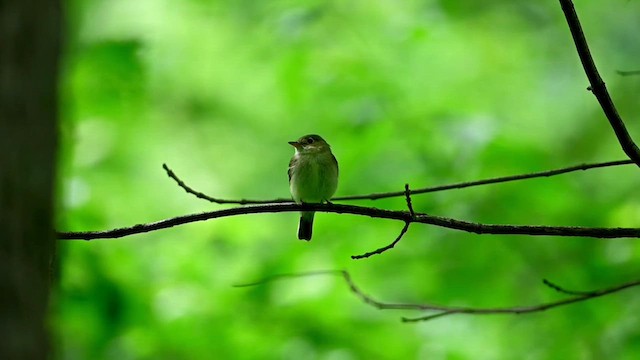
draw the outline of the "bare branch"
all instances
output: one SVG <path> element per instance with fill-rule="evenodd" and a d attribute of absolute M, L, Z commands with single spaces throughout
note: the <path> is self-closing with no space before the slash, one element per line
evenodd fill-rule
<path fill-rule="evenodd" d="M 172 179 L 186 192 L 195 196 L 198 198 L 206 200 L 213 203 L 222 204 L 237 204 L 241 205 L 254 204 L 264 204 L 283 203 L 287 203 L 293 201 L 290 199 L 284 199 L 282 198 L 270 200 L 251 200 L 247 199 L 233 200 L 217 198 L 211 197 L 201 192 L 195 190 L 190 187 L 179 178 L 177 176 L 167 165 L 163 163 L 162 166 L 168 176 Z"/>
<path fill-rule="evenodd" d="M 284 203 L 280 204 L 254 205 L 181 216 L 156 222 L 103 231 L 69 232 L 57 232 L 57 238 L 63 240 L 85 240 L 117 238 L 159 230 L 189 223 L 225 217 L 251 214 L 308 211 L 347 214 L 402 221 L 412 223 L 421 223 L 478 234 L 552 236 L 571 236 L 601 238 L 640 238 L 640 228 L 604 228 L 557 226 L 520 225 L 502 225 L 474 223 L 455 219 L 418 213 L 414 217 L 407 211 L 398 211 L 350 205 L 334 204 L 306 204 Z"/>
<path fill-rule="evenodd" d="M 431 320 L 437 317 L 454 314 L 494 315 L 495 314 L 523 314 L 539 312 L 554 308 L 588 300 L 607 295 L 640 285 L 640 280 L 636 280 L 608 288 L 589 292 L 575 292 L 583 294 L 558 301 L 531 306 L 510 307 L 500 308 L 480 308 L 452 307 L 444 311 L 436 309 L 438 313 L 421 317 L 411 318 L 401 318 L 405 322 L 415 322 Z"/>
<path fill-rule="evenodd" d="M 418 189 L 409 191 L 413 195 L 457 189 L 522 180 L 543 177 L 549 177 L 577 171 L 582 171 L 599 168 L 633 164 L 634 162 L 630 160 L 613 161 L 596 163 L 582 164 L 569 167 L 539 172 L 487 179 L 475 181 L 458 183 Z M 165 164 L 162 165 L 168 176 L 187 192 L 197 197 L 213 203 L 224 204 L 237 204 L 241 205 L 254 204 L 263 204 L 288 203 L 292 200 L 280 198 L 271 200 L 260 200 L 248 199 L 234 200 L 214 198 L 194 190 L 188 186 Z M 337 197 L 332 198 L 332 201 L 371 200 L 375 200 L 394 197 L 406 196 L 406 191 L 399 191 L 395 192 L 389 192 Z"/>
<path fill-rule="evenodd" d="M 411 223 L 412 222 L 405 222 L 405 224 L 400 233 L 394 241 L 388 245 L 385 246 L 377 249 L 376 250 L 359 255 L 354 255 L 350 257 L 353 259 L 362 259 L 367 258 L 373 255 L 380 254 L 395 247 L 395 246 L 403 237 L 407 231 Z"/>
<path fill-rule="evenodd" d="M 415 217 L 415 213 L 412 204 L 411 195 L 411 191 L 409 187 L 409 183 L 405 184 L 405 197 L 408 209 L 412 217 Z"/>
<path fill-rule="evenodd" d="M 385 246 L 364 254 L 351 256 L 352 259 L 362 259 L 367 258 L 373 255 L 380 254 L 390 249 L 394 248 L 396 244 L 400 241 L 408 230 L 411 222 L 406 222 L 400 233 L 393 242 Z M 412 205 L 410 189 L 408 182 L 405 186 L 405 194 L 407 206 L 412 219 L 416 218 L 415 217 L 415 213 Z"/>
<path fill-rule="evenodd" d="M 640 75 L 640 70 L 622 71 L 624 70 L 616 70 L 616 72 L 618 75 L 625 76 L 629 76 Z"/>
<path fill-rule="evenodd" d="M 603 111 L 615 133 L 622 148 L 625 153 L 636 165 L 640 166 L 640 150 L 634 142 L 629 134 L 623 121 L 617 111 L 609 94 L 604 82 L 600 76 L 592 57 L 572 1 L 570 0 L 560 0 L 561 7 L 563 11 L 575 44 L 580 59 L 590 84 L 591 91 L 597 99 Z"/>
<path fill-rule="evenodd" d="M 613 161 L 597 163 L 582 164 L 569 167 L 526 174 L 515 175 L 481 180 L 468 182 L 464 182 L 447 185 L 423 188 L 409 191 L 413 195 L 457 189 L 493 184 L 543 177 L 549 177 L 576 171 L 582 171 L 599 168 L 633 164 L 634 162 L 630 160 L 620 160 L 618 161 Z M 335 201 L 356 200 L 366 199 L 373 200 L 394 197 L 405 196 L 405 191 L 392 192 L 378 193 L 364 195 L 346 196 L 334 198 Z"/>
<path fill-rule="evenodd" d="M 546 279 L 543 279 L 543 284 L 561 293 L 569 295 L 574 295 L 581 296 L 593 294 L 595 293 L 592 291 L 577 291 L 564 289 L 564 288 Z"/>
<path fill-rule="evenodd" d="M 510 314 L 514 315 L 541 312 L 550 309 L 596 298 L 611 294 L 640 285 L 640 280 L 635 280 L 611 287 L 603 289 L 587 292 L 564 292 L 574 296 L 566 299 L 530 306 L 501 307 L 491 308 L 481 308 L 469 307 L 447 306 L 428 304 L 394 303 L 383 302 L 375 299 L 371 296 L 364 293 L 355 283 L 349 273 L 345 270 L 323 270 L 297 274 L 293 274 L 275 275 L 243 286 L 252 286 L 259 285 L 289 277 L 300 277 L 322 275 L 328 275 L 341 276 L 349 287 L 350 291 L 358 297 L 361 301 L 378 309 L 383 310 L 407 310 L 428 311 L 434 313 L 424 316 L 411 318 L 407 317 L 402 318 L 402 322 L 419 322 L 426 321 L 454 314 L 483 315 L 487 315 Z M 563 289 L 554 284 L 553 289 Z M 550 283 L 545 280 L 545 284 Z"/>

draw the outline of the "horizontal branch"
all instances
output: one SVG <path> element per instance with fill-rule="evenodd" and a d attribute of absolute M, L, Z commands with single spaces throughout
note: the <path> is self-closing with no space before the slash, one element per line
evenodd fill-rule
<path fill-rule="evenodd" d="M 457 189 L 516 181 L 544 177 L 550 177 L 577 171 L 582 171 L 599 168 L 633 164 L 635 163 L 630 160 L 613 161 L 596 163 L 581 164 L 573 166 L 551 170 L 524 174 L 493 178 L 474 181 L 456 183 L 452 184 L 410 190 L 410 195 L 415 195 Z M 365 195 L 346 196 L 333 198 L 332 200 L 338 201 L 367 199 L 372 200 L 394 197 L 405 196 L 405 191 L 398 191 L 394 192 L 377 193 Z"/>
<path fill-rule="evenodd" d="M 420 223 L 479 234 L 551 236 L 571 236 L 601 238 L 640 238 L 640 228 L 603 228 L 581 227 L 522 225 L 501 225 L 476 223 L 420 213 L 412 214 L 408 211 L 398 211 L 350 205 L 334 204 L 306 204 L 284 203 L 282 204 L 254 205 L 181 216 L 156 222 L 103 231 L 69 232 L 60 232 L 56 235 L 62 240 L 79 240 L 108 239 L 117 238 L 159 230 L 194 222 L 226 217 L 252 214 L 307 211 L 347 214 L 402 221 L 406 223 Z"/>
<path fill-rule="evenodd" d="M 420 304 L 418 310 L 436 311 L 436 313 L 420 317 L 410 318 L 401 318 L 405 322 L 413 322 L 426 321 L 447 315 L 458 314 L 485 315 L 510 314 L 516 315 L 540 312 L 554 308 L 589 300 L 611 294 L 640 285 L 640 280 L 636 280 L 607 288 L 594 291 L 585 292 L 581 295 L 576 295 L 572 297 L 558 301 L 529 306 L 504 307 L 490 308 L 456 307 L 421 305 Z"/>
<path fill-rule="evenodd" d="M 620 70 L 616 70 L 616 72 L 618 75 L 625 76 L 629 76 L 640 75 L 640 70 L 634 70 L 628 71 Z"/>
<path fill-rule="evenodd" d="M 523 174 L 472 181 L 431 187 L 428 187 L 411 190 L 409 194 L 413 195 L 457 189 L 522 180 L 543 177 L 549 177 L 577 171 L 584 171 L 592 169 L 632 164 L 635 162 L 628 160 L 619 160 L 606 162 L 578 164 L 574 166 L 545 171 Z M 175 181 L 184 191 L 197 197 L 213 203 L 222 204 L 237 204 L 241 205 L 254 204 L 290 203 L 292 199 L 287 199 L 281 198 L 268 200 L 242 199 L 237 200 L 217 198 L 211 197 L 190 187 L 183 181 L 164 163 L 163 168 L 169 177 Z M 332 201 L 375 200 L 386 198 L 405 196 L 406 191 L 375 193 L 363 195 L 357 195 L 337 197 L 332 198 Z"/>
<path fill-rule="evenodd" d="M 562 293 L 572 295 L 571 297 L 562 300 L 529 306 L 484 308 L 453 306 L 448 306 L 428 304 L 394 303 L 382 302 L 364 293 L 357 285 L 346 270 L 325 270 L 304 273 L 275 275 L 256 282 L 235 286 L 240 287 L 254 286 L 288 278 L 295 278 L 313 276 L 324 276 L 328 275 L 341 276 L 348 286 L 351 292 L 357 296 L 363 302 L 381 310 L 413 310 L 430 312 L 429 315 L 411 318 L 403 317 L 402 322 L 415 322 L 431 320 L 445 316 L 455 314 L 482 315 L 514 314 L 512 315 L 540 312 L 554 308 L 588 300 L 611 294 L 640 285 L 640 280 L 636 280 L 600 290 L 579 292 L 566 290 L 546 280 L 544 284 Z"/>

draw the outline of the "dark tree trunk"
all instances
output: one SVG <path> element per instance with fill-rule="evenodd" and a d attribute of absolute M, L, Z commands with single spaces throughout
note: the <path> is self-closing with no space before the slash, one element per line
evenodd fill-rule
<path fill-rule="evenodd" d="M 59 0 L 0 0 L 0 359 L 41 359 L 49 356 L 50 349 L 47 325 L 51 267 L 55 245 L 53 222 L 57 137 L 57 80 L 60 43 L 61 6 Z"/>

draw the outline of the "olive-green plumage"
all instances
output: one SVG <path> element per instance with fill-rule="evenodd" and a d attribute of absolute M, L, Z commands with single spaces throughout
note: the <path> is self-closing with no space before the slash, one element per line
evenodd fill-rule
<path fill-rule="evenodd" d="M 329 144 L 321 137 L 317 135 L 306 135 L 295 141 L 289 142 L 295 149 L 295 153 L 289 164 L 288 174 L 291 195 L 296 203 L 321 203 L 328 202 L 335 192 L 338 184 L 338 163 L 331 151 Z M 298 238 L 302 240 L 311 240 L 314 212 L 304 212 L 301 215 L 298 233 Z"/>

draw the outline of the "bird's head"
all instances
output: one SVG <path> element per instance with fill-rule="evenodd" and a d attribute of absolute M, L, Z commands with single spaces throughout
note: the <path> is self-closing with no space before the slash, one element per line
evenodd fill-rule
<path fill-rule="evenodd" d="M 321 137 L 318 135 L 312 134 L 310 135 L 306 135 L 300 138 L 296 141 L 291 141 L 288 143 L 295 148 L 297 153 L 305 154 L 314 153 L 318 153 L 326 151 L 330 151 L 330 147 L 328 143 Z"/>

